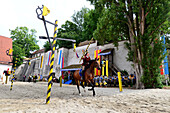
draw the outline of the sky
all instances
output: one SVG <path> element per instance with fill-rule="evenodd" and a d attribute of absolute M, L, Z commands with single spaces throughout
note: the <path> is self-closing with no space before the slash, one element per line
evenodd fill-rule
<path fill-rule="evenodd" d="M 38 42 L 38 44 L 42 49 L 44 42 L 48 40 L 45 40 L 39 39 L 39 36 L 47 36 L 45 30 L 44 26 L 43 21 L 38 19 L 37 16 L 36 11 L 36 7 L 37 9 L 39 5 L 41 8 L 43 4 L 44 5 L 50 10 L 50 13 L 44 18 L 47 20 L 51 22 L 55 23 L 55 20 L 58 20 L 58 28 L 60 28 L 62 24 L 64 24 L 66 20 L 72 21 L 71 17 L 74 13 L 76 11 L 80 11 L 82 7 L 86 7 L 91 9 L 94 8 L 88 1 L 84 0 L 0 0 L 0 34 L 1 36 L 10 37 L 10 33 L 9 29 L 13 30 L 17 27 L 23 27 L 25 26 L 29 28 L 30 31 L 30 29 L 34 29 L 38 32 L 36 34 Z M 52 37 L 54 32 L 54 26 L 50 24 L 47 24 L 47 26 L 50 37 Z"/>

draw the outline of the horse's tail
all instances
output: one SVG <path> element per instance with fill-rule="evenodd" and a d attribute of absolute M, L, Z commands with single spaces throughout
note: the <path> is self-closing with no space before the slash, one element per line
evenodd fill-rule
<path fill-rule="evenodd" d="M 75 71 L 74 70 L 72 77 L 72 84 L 75 84 L 75 74 L 74 76 Z"/>

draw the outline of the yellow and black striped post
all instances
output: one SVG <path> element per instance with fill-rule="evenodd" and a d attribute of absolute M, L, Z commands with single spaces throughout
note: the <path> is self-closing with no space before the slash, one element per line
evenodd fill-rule
<path fill-rule="evenodd" d="M 81 62 L 81 61 L 88 49 L 93 40 L 93 38 L 92 38 L 89 43 L 84 53 L 83 54 L 83 55 L 80 60 L 79 63 Z"/>
<path fill-rule="evenodd" d="M 11 86 L 10 90 L 12 90 L 14 77 L 15 75 L 16 66 L 17 62 L 17 57 L 16 60 L 14 64 L 14 67 L 13 76 L 11 80 Z"/>
<path fill-rule="evenodd" d="M 54 54 L 56 41 L 57 33 L 57 22 L 58 22 L 56 19 L 55 25 L 54 34 L 52 48 L 52 53 L 50 61 L 50 70 L 48 78 L 48 87 L 47 94 L 46 103 L 47 105 L 50 101 L 50 97 L 52 84 L 52 74 L 53 70 L 54 58 Z"/>

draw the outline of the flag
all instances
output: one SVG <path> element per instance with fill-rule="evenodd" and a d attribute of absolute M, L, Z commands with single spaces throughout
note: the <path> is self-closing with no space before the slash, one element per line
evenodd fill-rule
<path fill-rule="evenodd" d="M 51 65 L 50 64 L 51 52 L 48 53 L 47 65 Z"/>
<path fill-rule="evenodd" d="M 41 15 L 46 16 L 50 13 L 50 10 L 45 6 L 43 6 L 43 14 Z"/>
<path fill-rule="evenodd" d="M 42 68 L 43 62 L 43 56 L 41 56 L 40 64 L 40 68 Z"/>
<path fill-rule="evenodd" d="M 76 49 L 76 43 L 74 43 L 74 49 Z"/>
<path fill-rule="evenodd" d="M 58 62 L 58 64 L 59 66 L 62 58 L 62 50 L 60 50 L 59 53 Z"/>
<path fill-rule="evenodd" d="M 79 58 L 77 51 L 76 54 L 77 58 Z"/>
<path fill-rule="evenodd" d="M 9 49 L 9 55 L 11 55 L 13 51 L 12 49 Z"/>

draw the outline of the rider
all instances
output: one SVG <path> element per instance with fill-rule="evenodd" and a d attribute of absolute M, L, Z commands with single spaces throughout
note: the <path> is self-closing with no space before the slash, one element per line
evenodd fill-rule
<path fill-rule="evenodd" d="M 87 66 L 88 66 L 90 60 L 91 60 L 89 55 L 88 50 L 85 55 L 84 55 L 82 59 L 83 59 L 82 68 L 82 78 L 84 81 L 84 75 L 86 67 Z M 83 50 L 82 50 L 83 52 L 85 51 Z"/>

